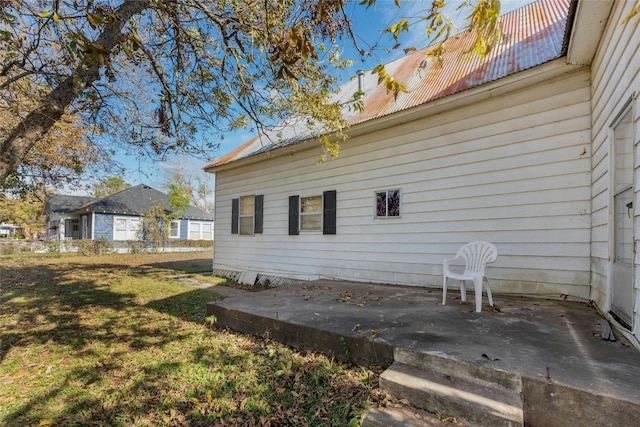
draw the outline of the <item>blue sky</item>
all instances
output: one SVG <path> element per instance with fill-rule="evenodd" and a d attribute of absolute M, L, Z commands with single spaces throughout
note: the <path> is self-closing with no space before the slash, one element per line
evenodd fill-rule
<path fill-rule="evenodd" d="M 362 48 L 369 49 L 381 36 L 387 47 L 392 45 L 391 38 L 388 34 L 381 34 L 381 30 L 403 18 L 424 15 L 424 10 L 430 5 L 432 1 L 402 1 L 402 8 L 396 8 L 394 0 L 378 0 L 376 6 L 368 9 L 358 5 L 357 1 L 349 4 L 352 21 L 358 41 Z M 160 189 L 165 180 L 165 165 L 161 162 L 153 162 L 122 154 L 115 157 L 126 169 L 126 173 L 122 178 L 133 185 L 145 183 Z M 359 69 L 369 70 L 379 63 L 386 63 L 402 55 L 402 51 L 398 50 L 388 54 L 383 49 L 373 52 L 372 56 L 364 61 L 357 60 L 353 66 L 341 74 L 342 78 L 346 80 Z M 222 155 L 238 146 L 254 136 L 252 132 L 248 130 L 226 135 L 217 152 L 212 153 L 211 160 Z M 425 31 L 417 25 L 412 25 L 410 32 L 402 35 L 403 46 L 414 46 L 419 49 L 427 46 Z M 171 165 L 179 164 L 186 168 L 201 171 L 208 162 L 181 157 L 176 157 L 168 161 Z M 501 0 L 501 6 L 503 14 L 531 2 L 533 0 Z M 460 4 L 460 0 L 448 0 L 451 4 L 449 13 L 451 17 L 460 27 L 464 27 L 465 17 L 455 10 L 455 5 Z M 354 50 L 345 47 L 343 58 L 358 59 Z"/>

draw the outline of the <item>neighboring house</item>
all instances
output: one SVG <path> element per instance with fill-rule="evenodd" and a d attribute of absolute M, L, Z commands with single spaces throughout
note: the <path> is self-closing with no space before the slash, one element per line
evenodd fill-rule
<path fill-rule="evenodd" d="M 89 197 L 60 195 L 53 195 L 45 201 L 44 212 L 47 217 L 47 227 L 49 237 L 61 239 L 97 239 L 102 238 L 114 241 L 138 240 L 140 237 L 138 233 L 143 217 L 152 206 L 162 206 L 167 214 L 171 212 L 167 195 L 142 183 L 106 197 L 97 199 Z M 169 239 L 182 240 L 212 240 L 214 227 L 213 214 L 191 206 L 170 223 Z"/>
<path fill-rule="evenodd" d="M 364 111 L 344 108 L 351 127 L 337 159 L 319 163 L 321 144 L 300 128 L 278 129 L 284 140 L 272 144 L 267 137 L 255 138 L 208 165 L 205 170 L 216 174 L 216 226 L 214 266 L 216 273 L 235 277 L 248 269 L 262 278 L 316 279 L 321 277 L 370 282 L 437 287 L 442 283 L 442 261 L 471 240 L 488 240 L 497 245 L 500 255 L 487 271 L 495 292 L 558 297 L 566 295 L 590 300 L 637 345 L 640 332 L 640 271 L 635 253 L 640 237 L 637 206 L 633 201 L 640 191 L 638 150 L 640 111 L 637 99 L 640 82 L 640 32 L 634 20 L 623 24 L 636 2 L 548 0 L 529 4 L 502 17 L 502 42 L 485 58 L 466 53 L 471 37 L 466 33 L 448 40 L 442 65 L 435 63 L 423 50 L 388 64 L 386 68 L 409 87 L 395 99 L 377 84 L 377 76 L 367 73 L 343 86 L 342 99 L 347 101 L 360 86 L 364 91 Z"/>
<path fill-rule="evenodd" d="M 95 198 L 84 196 L 78 196 L 58 194 L 54 194 L 46 199 L 43 209 L 43 213 L 46 217 L 46 229 L 45 233 L 47 238 L 62 239 L 78 239 L 81 237 L 80 230 L 80 222 L 79 215 L 74 211 L 84 204 L 94 200 Z"/>
<path fill-rule="evenodd" d="M 0 238 L 9 238 L 15 236 L 15 234 L 19 233 L 20 229 L 20 227 L 15 225 L 5 223 L 1 223 L 0 226 Z"/>

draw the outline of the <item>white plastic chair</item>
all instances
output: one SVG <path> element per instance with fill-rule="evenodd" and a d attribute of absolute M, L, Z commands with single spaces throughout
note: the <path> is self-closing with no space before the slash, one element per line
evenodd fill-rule
<path fill-rule="evenodd" d="M 487 263 L 492 263 L 497 259 L 498 251 L 494 245 L 485 241 L 475 241 L 466 244 L 459 250 L 455 258 L 444 260 L 443 271 L 443 306 L 446 302 L 447 284 L 447 278 L 455 279 L 460 281 L 461 300 L 466 302 L 466 280 L 472 280 L 474 284 L 476 308 L 476 312 L 481 312 L 482 308 L 482 289 L 485 276 L 485 267 Z M 448 264 L 458 258 L 463 258 L 466 264 L 464 272 L 460 274 L 451 271 Z M 494 306 L 490 287 L 487 279 L 486 290 L 490 306 Z"/>

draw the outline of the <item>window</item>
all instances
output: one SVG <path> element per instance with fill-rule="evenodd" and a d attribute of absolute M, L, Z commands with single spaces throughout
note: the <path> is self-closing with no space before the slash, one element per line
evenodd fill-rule
<path fill-rule="evenodd" d="M 375 217 L 377 218 L 400 217 L 400 189 L 395 189 L 393 190 L 379 191 L 375 193 Z"/>
<path fill-rule="evenodd" d="M 213 224 L 209 223 L 203 223 L 202 226 L 202 240 L 213 240 Z"/>
<path fill-rule="evenodd" d="M 302 197 L 296 196 L 289 196 L 289 235 L 299 235 L 300 231 L 308 232 L 319 231 L 326 235 L 336 234 L 336 190 L 326 191 L 320 196 Z"/>
<path fill-rule="evenodd" d="M 200 238 L 200 223 L 195 222 L 191 222 L 190 226 L 189 237 L 190 240 L 199 240 Z"/>
<path fill-rule="evenodd" d="M 264 195 L 251 196 L 243 196 L 239 198 L 232 199 L 232 206 L 231 229 L 231 234 L 248 235 L 261 234 L 263 231 L 263 211 Z"/>
<path fill-rule="evenodd" d="M 169 234 L 169 238 L 179 238 L 180 236 L 180 222 L 177 220 L 172 220 L 170 224 Z"/>
<path fill-rule="evenodd" d="M 138 235 L 138 231 L 140 227 L 140 218 L 134 217 L 119 217 L 115 216 L 114 219 L 114 227 L 113 240 L 138 240 L 140 236 Z"/>
<path fill-rule="evenodd" d="M 210 222 L 201 222 L 189 221 L 189 240 L 213 240 L 213 224 Z"/>
<path fill-rule="evenodd" d="M 245 196 L 240 198 L 239 226 L 239 235 L 254 235 L 254 222 L 255 204 L 255 200 L 254 196 Z"/>
<path fill-rule="evenodd" d="M 322 196 L 314 196 L 312 197 L 307 197 L 301 198 L 300 209 L 300 231 L 322 231 Z"/>

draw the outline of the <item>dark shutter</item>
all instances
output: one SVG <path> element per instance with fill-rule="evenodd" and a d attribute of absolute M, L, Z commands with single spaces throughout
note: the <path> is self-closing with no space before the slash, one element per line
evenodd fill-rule
<path fill-rule="evenodd" d="M 255 210 L 254 215 L 254 233 L 259 234 L 263 233 L 263 205 L 264 195 L 255 195 L 255 202 L 254 206 Z"/>
<path fill-rule="evenodd" d="M 289 235 L 299 235 L 299 196 L 289 196 Z"/>
<path fill-rule="evenodd" d="M 234 234 L 238 234 L 239 218 L 239 198 L 234 198 L 236 199 L 232 199 L 232 210 L 231 229 L 231 233 Z"/>
<path fill-rule="evenodd" d="M 328 235 L 336 234 L 336 190 L 326 191 L 323 194 L 323 234 Z"/>

